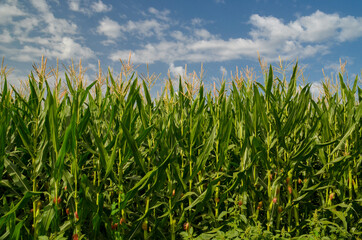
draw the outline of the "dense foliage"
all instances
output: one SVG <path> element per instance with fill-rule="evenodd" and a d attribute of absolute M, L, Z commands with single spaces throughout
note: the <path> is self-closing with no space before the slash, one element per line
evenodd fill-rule
<path fill-rule="evenodd" d="M 85 87 L 80 75 L 70 74 L 65 76 L 65 89 L 58 79 L 54 87 L 50 87 L 44 67 L 29 76 L 27 92 L 23 93 L 9 86 L 3 71 L 0 95 L 0 239 L 7 239 L 255 239 L 320 239 L 324 236 L 337 239 L 361 238 L 362 234 L 362 170 L 362 92 L 358 85 L 358 77 L 350 86 L 343 80 L 343 74 L 339 75 L 339 90 L 333 92 L 325 83 L 323 93 L 318 100 L 311 96 L 310 85 L 297 87 L 297 64 L 288 82 L 275 76 L 272 67 L 264 72 L 265 84 L 235 76 L 230 84 L 224 82 L 214 91 L 205 90 L 201 80 L 197 85 L 180 79 L 176 92 L 170 80 L 166 82 L 164 91 L 160 97 L 152 98 L 149 93 L 150 83 L 137 77 L 125 69 L 118 78 L 113 78 L 111 72 Z"/>

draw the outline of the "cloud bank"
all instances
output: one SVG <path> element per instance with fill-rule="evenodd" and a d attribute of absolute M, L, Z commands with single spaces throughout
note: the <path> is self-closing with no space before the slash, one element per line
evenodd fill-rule
<path fill-rule="evenodd" d="M 309 15 L 297 17 L 288 22 L 274 16 L 250 15 L 248 23 L 249 29 L 245 34 L 235 25 L 235 33 L 240 32 L 239 37 L 227 38 L 211 31 L 206 26 L 215 23 L 199 18 L 177 20 L 173 18 L 170 10 L 151 7 L 128 19 L 124 15 L 110 14 L 114 10 L 112 5 L 102 0 L 68 0 L 63 2 L 57 1 L 64 7 L 85 17 L 97 15 L 97 19 L 93 25 L 86 25 L 87 34 L 82 33 L 74 18 L 63 16 L 55 16 L 54 6 L 43 0 L 31 0 L 26 4 L 19 1 L 5 0 L 0 5 L 0 52 L 12 60 L 20 62 L 31 62 L 43 55 L 51 59 L 68 60 L 72 58 L 92 59 L 100 55 L 106 55 L 112 62 L 121 59 L 128 59 L 129 52 L 132 52 L 132 60 L 135 64 L 146 63 L 152 64 L 158 62 L 166 63 L 173 72 L 177 73 L 176 62 L 180 61 L 189 63 L 212 62 L 221 62 L 240 59 L 256 59 L 258 51 L 268 62 L 277 61 L 279 56 L 283 59 L 306 58 L 327 54 L 334 47 L 339 44 L 358 39 L 362 37 L 362 18 L 353 16 L 342 16 L 323 12 L 318 10 Z M 97 51 L 86 38 L 92 37 L 93 46 L 111 46 Z"/>
<path fill-rule="evenodd" d="M 72 58 L 80 58 L 87 59 L 95 56 L 94 51 L 80 42 L 79 39 L 78 28 L 76 24 L 66 19 L 55 17 L 51 8 L 45 0 L 31 0 L 29 5 L 33 8 L 27 12 L 18 6 L 16 1 L 7 0 L 4 4 L 0 4 L 0 26 L 6 24 L 6 28 L 0 34 L 0 42 L 9 44 L 16 43 L 19 45 L 0 45 L 0 51 L 12 60 L 20 62 L 32 62 L 43 55 L 51 59 L 68 60 Z M 13 18 L 17 18 L 16 22 Z"/>
<path fill-rule="evenodd" d="M 313 57 L 318 54 L 327 54 L 330 48 L 339 43 L 350 41 L 362 37 L 362 18 L 350 16 L 342 17 L 337 14 L 327 14 L 319 10 L 308 16 L 301 16 L 292 21 L 286 23 L 281 19 L 271 16 L 261 16 L 257 14 L 251 15 L 249 19 L 250 30 L 247 37 L 225 39 L 215 34 L 210 33 L 207 29 L 201 28 L 192 28 L 187 31 L 179 29 L 172 30 L 170 24 L 163 25 L 173 21 L 166 15 L 161 19 L 146 20 L 138 25 L 134 23 L 135 28 L 129 27 L 131 24 L 120 25 L 119 32 L 126 36 L 133 36 L 136 28 L 143 33 L 143 37 L 149 37 L 155 35 L 159 41 L 155 42 L 149 42 L 137 48 L 129 49 L 120 49 L 109 56 L 110 60 L 117 61 L 121 58 L 126 58 L 131 50 L 134 63 L 152 63 L 159 62 L 172 63 L 176 61 L 197 62 L 219 62 L 244 58 L 256 58 L 258 52 L 269 61 L 277 61 L 279 56 L 285 59 Z M 152 21 L 152 24 L 148 25 L 144 23 Z M 162 28 L 158 26 L 166 26 Z"/>

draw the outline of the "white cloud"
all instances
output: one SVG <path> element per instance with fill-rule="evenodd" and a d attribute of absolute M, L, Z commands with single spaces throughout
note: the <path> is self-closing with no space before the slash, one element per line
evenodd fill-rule
<path fill-rule="evenodd" d="M 48 26 L 46 30 L 47 32 L 52 34 L 55 36 L 61 36 L 65 34 L 76 34 L 77 32 L 77 25 L 65 19 L 59 19 L 54 17 L 54 15 L 50 14 L 48 17 Z"/>
<path fill-rule="evenodd" d="M 146 44 L 144 48 L 137 50 L 132 52 L 132 61 L 135 63 L 153 63 L 157 61 L 168 62 L 172 62 L 178 60 L 179 57 L 183 58 L 187 58 L 187 49 L 186 51 L 187 46 L 185 46 L 183 42 L 168 42 L 164 41 L 157 44 Z M 110 57 L 113 61 L 117 61 L 121 58 L 122 59 L 127 59 L 129 55 L 130 50 L 120 50 L 111 54 Z"/>
<path fill-rule="evenodd" d="M 39 18 L 38 18 L 34 16 L 30 16 L 16 22 L 14 22 L 14 34 L 21 38 L 22 37 L 26 36 L 30 33 L 29 32 L 33 31 L 36 26 L 38 26 L 40 21 Z"/>
<path fill-rule="evenodd" d="M 196 37 L 198 37 L 202 39 L 209 39 L 213 38 L 213 36 L 210 32 L 205 29 L 195 29 L 194 32 Z"/>
<path fill-rule="evenodd" d="M 170 14 L 170 11 L 166 9 L 162 11 L 160 11 L 152 7 L 151 6 L 148 10 L 148 12 L 152 14 L 155 17 L 164 21 L 168 21 L 169 19 L 168 15 Z"/>
<path fill-rule="evenodd" d="M 160 38 L 159 42 L 146 44 L 137 49 L 132 50 L 132 59 L 137 63 L 152 63 L 158 61 L 169 63 L 177 61 L 198 62 L 218 62 L 243 58 L 257 58 L 257 50 L 269 62 L 278 60 L 280 55 L 283 59 L 304 58 L 311 57 L 317 54 L 323 55 L 328 53 L 331 46 L 338 42 L 342 42 L 348 40 L 353 40 L 362 36 L 362 18 L 352 17 L 353 16 L 341 17 L 337 14 L 327 14 L 317 10 L 316 12 L 308 16 L 298 16 L 296 20 L 285 23 L 280 19 L 270 16 L 262 16 L 255 14 L 251 16 L 249 22 L 252 28 L 249 33 L 249 38 L 238 38 L 222 39 L 216 35 L 211 34 L 208 30 L 203 28 L 189 29 L 190 33 L 186 33 L 179 30 L 174 31 L 169 34 L 172 39 Z M 110 59 L 117 60 L 121 57 L 127 56 L 131 49 L 123 49 L 110 54 Z M 157 25 L 154 23 L 153 27 L 143 28 L 142 31 L 154 33 Z M 127 27 L 121 26 L 131 32 L 138 27 L 142 28 L 141 24 L 130 27 L 133 23 Z M 164 35 L 165 29 L 160 29 L 159 32 Z M 195 23 L 200 22 L 195 19 Z"/>
<path fill-rule="evenodd" d="M 302 17 L 293 23 L 300 26 L 298 33 L 299 37 L 301 41 L 312 42 L 318 42 L 327 40 L 333 38 L 337 32 L 338 28 L 344 26 L 339 26 L 340 19 L 337 14 L 326 14 L 317 10 L 315 13 L 309 16 Z"/>
<path fill-rule="evenodd" d="M 55 5 L 56 3 L 58 7 L 60 4 L 60 0 L 50 0 L 50 1 L 55 3 Z"/>
<path fill-rule="evenodd" d="M 170 33 L 170 37 L 171 36 L 175 39 L 179 41 L 186 41 L 187 39 L 187 37 L 180 31 L 174 31 Z"/>
<path fill-rule="evenodd" d="M 317 82 L 313 82 L 311 85 L 310 91 L 312 95 L 313 98 L 316 99 L 324 94 L 323 89 L 323 85 L 321 83 Z"/>
<path fill-rule="evenodd" d="M 8 56 L 12 60 L 24 62 L 32 62 L 37 58 L 43 55 L 50 59 L 58 58 L 61 60 L 66 60 L 72 58 L 80 58 L 87 59 L 95 56 L 94 52 L 89 48 L 76 41 L 78 35 L 77 25 L 66 19 L 55 17 L 50 6 L 43 0 L 31 0 L 30 2 L 34 9 L 29 9 L 27 13 L 20 9 L 15 0 L 12 6 L 6 9 L 11 13 L 6 15 L 9 17 L 17 17 L 16 21 L 9 22 L 5 29 L 0 34 L 0 42 L 9 43 L 15 43 L 19 45 L 0 46 L 0 52 Z M 4 9 L 0 7 L 1 11 Z"/>
<path fill-rule="evenodd" d="M 323 69 L 326 70 L 330 70 L 334 73 L 338 73 L 340 70 L 340 64 L 338 63 L 331 63 L 327 65 L 325 65 Z"/>
<path fill-rule="evenodd" d="M 40 46 L 26 45 L 21 48 L 1 48 L 0 50 L 10 56 L 10 59 L 17 61 L 24 62 L 32 62 L 43 55 L 50 59 L 55 59 L 57 58 L 61 60 L 68 60 L 73 58 L 78 59 L 86 59 L 94 57 L 94 52 L 90 48 L 83 46 L 76 42 L 70 37 L 64 37 L 59 40 L 49 40 L 49 42 Z"/>
<path fill-rule="evenodd" d="M 49 50 L 43 47 L 37 48 L 39 47 L 30 46 L 26 45 L 21 49 L 15 49 L 11 52 L 13 52 L 13 54 L 10 58 L 10 59 L 22 62 L 31 62 L 35 59 L 43 55 L 47 56 L 48 58 L 49 54 Z"/>
<path fill-rule="evenodd" d="M 31 0 L 32 5 L 39 11 L 43 13 L 49 13 L 49 7 L 45 0 Z"/>
<path fill-rule="evenodd" d="M 87 47 L 84 47 L 74 41 L 72 38 L 68 37 L 63 37 L 61 42 L 55 46 L 54 50 L 55 50 L 52 54 L 54 58 L 58 57 L 62 60 L 65 60 L 73 58 L 80 58 L 87 59 L 93 57 L 94 54 L 92 50 Z"/>
<path fill-rule="evenodd" d="M 105 46 L 108 46 L 116 44 L 116 41 L 111 39 L 105 39 L 107 40 L 102 40 L 100 43 Z"/>
<path fill-rule="evenodd" d="M 5 25 L 9 23 L 13 22 L 13 18 L 26 15 L 26 13 L 25 13 L 14 4 L 8 3 L 9 4 L 5 3 L 6 4 L 0 4 L 0 25 Z"/>
<path fill-rule="evenodd" d="M 13 41 L 13 39 L 10 34 L 8 30 L 5 29 L 0 35 L 0 42 L 5 43 L 9 43 Z"/>
<path fill-rule="evenodd" d="M 162 10 L 162 11 L 152 7 L 150 7 L 147 13 L 143 12 L 141 13 L 147 18 L 143 20 L 129 20 L 124 23 L 120 23 L 117 21 L 111 20 L 108 16 L 100 21 L 97 30 L 98 33 L 107 36 L 109 39 L 102 44 L 107 45 L 114 43 L 114 39 L 121 36 L 126 37 L 124 36 L 132 37 L 136 37 L 140 39 L 155 37 L 159 40 L 165 39 L 166 32 L 174 22 L 173 20 L 169 18 L 170 11 L 168 9 Z M 166 33 L 172 35 L 176 38 L 181 37 L 182 33 L 180 31 L 176 31 L 173 33 Z"/>
<path fill-rule="evenodd" d="M 151 20 L 135 21 L 129 20 L 126 24 L 122 26 L 122 30 L 125 32 L 132 33 L 140 36 L 147 37 L 154 36 L 154 35 L 160 39 L 163 35 L 163 31 L 168 28 L 168 24 L 164 23 L 161 23 L 154 19 L 149 19 Z"/>
<path fill-rule="evenodd" d="M 190 62 L 216 62 L 239 58 L 243 55 L 253 57 L 261 47 L 261 44 L 252 42 L 251 40 L 238 39 L 224 40 L 216 39 L 218 40 L 197 40 L 189 39 L 189 40 L 181 42 L 162 41 L 156 44 L 146 44 L 144 48 L 139 49 L 132 52 L 132 60 L 136 63 L 153 63 L 158 61 L 165 62 L 172 62 L 180 60 Z M 110 59 L 117 61 L 120 57 L 123 58 L 129 56 L 129 50 L 120 50 L 110 55 Z"/>
<path fill-rule="evenodd" d="M 81 0 L 68 0 L 68 4 L 69 8 L 71 11 L 80 12 L 84 14 L 90 15 L 94 13 L 108 12 L 112 10 L 112 5 L 108 5 L 103 3 L 102 0 L 95 1 L 90 5 L 89 1 Z"/>
<path fill-rule="evenodd" d="M 107 12 L 112 10 L 112 6 L 111 5 L 107 5 L 105 4 L 100 0 L 97 2 L 93 2 L 91 7 L 93 11 L 98 13 L 103 12 Z"/>
<path fill-rule="evenodd" d="M 80 11 L 80 0 L 68 0 L 68 3 L 70 10 L 75 11 Z"/>
<path fill-rule="evenodd" d="M 338 36 L 338 40 L 342 42 L 355 39 L 361 37 L 362 35 L 362 19 L 361 17 L 357 18 L 351 16 L 347 16 L 347 17 L 341 19 L 340 24 L 341 28 L 340 29 L 341 31 L 339 35 Z"/>
<path fill-rule="evenodd" d="M 349 39 L 351 40 L 362 36 L 362 18 L 360 17 L 356 18 L 351 16 L 341 17 L 337 14 L 327 14 L 318 10 L 314 13 L 308 16 L 299 17 L 299 18 L 286 24 L 281 20 L 277 18 L 269 16 L 270 17 L 265 17 L 255 14 L 250 17 L 250 23 L 255 27 L 249 34 L 255 39 L 259 39 L 261 38 L 278 41 L 285 40 L 292 40 L 307 43 L 314 43 L 323 42 L 331 40 L 336 40 L 342 42 Z"/>
<path fill-rule="evenodd" d="M 115 39 L 121 36 L 121 26 L 115 21 L 114 21 L 107 17 L 104 17 L 99 23 L 99 27 L 98 25 L 97 31 L 99 34 L 103 34 L 107 36 L 108 38 Z"/>
<path fill-rule="evenodd" d="M 173 76 L 174 77 L 178 78 L 180 76 L 182 77 L 185 71 L 183 67 L 181 66 L 175 66 L 174 63 L 172 63 L 169 65 L 169 69 L 171 73 Z"/>
<path fill-rule="evenodd" d="M 40 16 L 43 21 L 41 22 L 47 26 L 43 29 L 44 34 L 45 33 L 49 33 L 54 36 L 56 37 L 60 37 L 64 35 L 65 34 L 75 34 L 77 31 L 77 25 L 68 20 L 60 18 L 56 18 L 51 11 L 50 7 L 48 5 L 45 0 L 31 0 L 32 5 L 36 9 L 41 13 Z"/>
<path fill-rule="evenodd" d="M 266 39 L 278 41 L 292 37 L 296 37 L 296 33 L 298 30 L 298 26 L 294 25 L 290 26 L 286 26 L 280 19 L 273 17 L 264 17 L 257 14 L 253 14 L 250 18 L 249 22 L 254 26 L 250 33 L 253 39 Z"/>
<path fill-rule="evenodd" d="M 164 31 L 169 27 L 168 24 L 159 22 L 155 19 L 151 19 L 136 21 L 129 20 L 128 22 L 122 25 L 115 21 L 110 19 L 109 17 L 104 17 L 99 23 L 97 30 L 98 33 L 106 36 L 111 39 L 115 39 L 124 35 L 133 35 L 142 38 L 155 36 L 160 40 L 164 35 Z"/>
<path fill-rule="evenodd" d="M 203 22 L 203 20 L 199 18 L 195 18 L 191 19 L 191 24 L 194 25 L 201 25 Z"/>

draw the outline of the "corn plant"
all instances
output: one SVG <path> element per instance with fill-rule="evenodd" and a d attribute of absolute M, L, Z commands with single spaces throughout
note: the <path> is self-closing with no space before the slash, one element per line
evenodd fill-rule
<path fill-rule="evenodd" d="M 0 186 L 1 192 L 0 239 L 231 239 L 250 238 L 263 239 L 316 238 L 327 236 L 338 238 L 362 237 L 361 219 L 362 205 L 361 185 L 362 141 L 362 93 L 357 76 L 351 85 L 345 82 L 346 75 L 342 72 L 338 77 L 339 91 L 334 91 L 324 82 L 324 93 L 317 99 L 310 94 L 311 85 L 297 86 L 301 74 L 296 63 L 289 80 L 281 66 L 281 75 L 275 73 L 279 68 L 270 66 L 262 71 L 264 82 L 256 81 L 254 74 L 247 68 L 245 74 L 235 74 L 228 82 L 223 79 L 219 88 L 209 89 L 204 86 L 202 73 L 188 75 L 178 79 L 178 86 L 174 86 L 172 79 L 167 79 L 161 95 L 156 98 L 149 93 L 155 75 L 139 78 L 130 61 L 122 63 L 121 73 L 117 75 L 110 71 L 103 74 L 100 68 L 97 80 L 86 85 L 84 73 L 80 62 L 78 67 L 70 66 L 62 81 L 56 72 L 56 84 L 52 87 L 46 63 L 43 59 L 40 67 L 36 67 L 26 82 L 27 91 L 22 92 L 7 83 L 7 73 L 3 67 L 1 71 L 0 114 Z"/>

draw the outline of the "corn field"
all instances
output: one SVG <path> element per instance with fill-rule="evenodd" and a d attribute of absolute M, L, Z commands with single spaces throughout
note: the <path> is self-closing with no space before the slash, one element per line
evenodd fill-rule
<path fill-rule="evenodd" d="M 166 79 L 162 93 L 156 98 L 151 97 L 152 77 L 141 77 L 125 65 L 117 76 L 110 71 L 88 85 L 82 80 L 83 69 L 68 71 L 63 80 L 58 78 L 54 86 L 50 86 L 44 63 L 42 66 L 31 73 L 22 91 L 8 85 L 4 67 L 1 72 L 0 103 L 0 239 L 278 239 L 357 239 L 362 237 L 362 170 L 362 91 L 357 78 L 348 85 L 342 72 L 338 78 L 338 90 L 333 90 L 325 81 L 321 96 L 317 99 L 312 97 L 309 84 L 303 86 L 298 83 L 300 77 L 297 63 L 290 78 L 278 78 L 273 66 L 263 72 L 263 83 L 235 75 L 229 82 L 223 81 L 218 88 L 206 88 L 201 80 L 196 83 L 179 78 L 177 85 Z"/>

